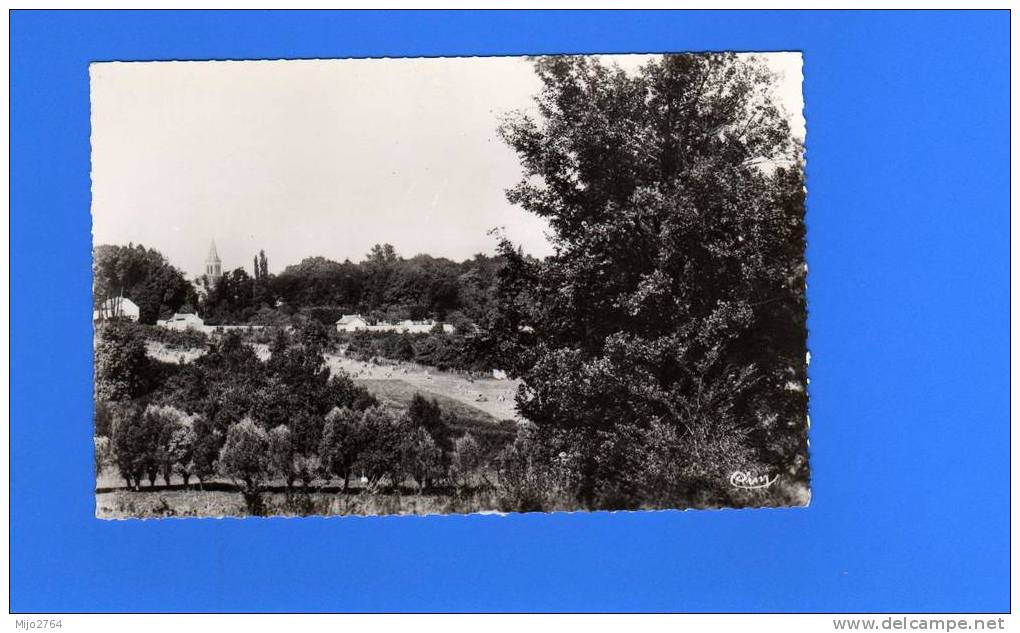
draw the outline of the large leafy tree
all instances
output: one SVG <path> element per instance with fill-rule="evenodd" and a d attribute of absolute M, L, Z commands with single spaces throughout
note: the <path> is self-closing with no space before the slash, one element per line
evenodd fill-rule
<path fill-rule="evenodd" d="M 102 325 L 97 330 L 94 349 L 95 359 L 95 395 L 97 402 L 130 400 L 141 396 L 151 388 L 155 375 L 154 364 L 147 356 L 144 341 L 136 330 L 123 324 L 113 322 Z"/>
<path fill-rule="evenodd" d="M 93 253 L 94 302 L 97 307 L 108 299 L 121 296 L 128 297 L 139 306 L 141 323 L 153 324 L 162 315 L 169 315 L 188 303 L 194 304 L 196 297 L 195 290 L 178 269 L 169 264 L 163 255 L 154 249 L 149 249 L 141 245 L 129 244 L 128 246 L 102 245 L 96 246 Z"/>
<path fill-rule="evenodd" d="M 674 438 L 683 446 L 677 459 L 695 462 L 725 442 L 752 447 L 756 459 L 805 478 L 806 340 L 804 293 L 804 187 L 800 149 L 781 110 L 770 96 L 776 79 L 758 59 L 729 54 L 665 55 L 631 74 L 588 57 L 545 57 L 534 61 L 542 86 L 534 113 L 513 113 L 501 125 L 501 133 L 520 158 L 525 178 L 508 192 L 509 200 L 549 221 L 556 253 L 544 261 L 530 260 L 504 240 L 501 251 L 507 262 L 500 273 L 497 315 L 490 324 L 505 365 L 525 380 L 517 400 L 521 412 L 540 426 L 562 431 L 587 448 L 581 460 L 589 496 L 597 478 L 611 478 L 641 465 L 616 463 L 630 453 L 618 444 L 649 436 Z"/>

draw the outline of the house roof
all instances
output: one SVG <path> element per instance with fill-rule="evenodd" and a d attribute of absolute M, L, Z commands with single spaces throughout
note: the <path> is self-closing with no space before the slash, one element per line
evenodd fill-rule
<path fill-rule="evenodd" d="M 336 323 L 338 325 L 344 325 L 349 324 L 356 320 L 364 321 L 363 317 L 359 314 L 348 315 L 344 314 Z"/>
<path fill-rule="evenodd" d="M 126 297 L 112 297 L 103 302 L 102 309 L 107 310 L 112 310 L 116 308 L 122 309 L 127 308 L 138 310 L 138 306 L 133 301 Z"/>

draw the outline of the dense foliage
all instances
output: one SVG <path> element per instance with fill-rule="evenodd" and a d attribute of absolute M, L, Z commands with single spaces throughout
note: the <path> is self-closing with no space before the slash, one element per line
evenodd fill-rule
<path fill-rule="evenodd" d="M 471 334 L 433 332 L 417 334 L 397 332 L 379 332 L 360 331 L 352 333 L 339 333 L 336 338 L 345 348 L 349 356 L 366 362 L 375 359 L 410 362 L 435 367 L 441 370 L 454 370 L 478 372 L 487 372 L 493 369 L 495 360 L 488 355 L 488 346 L 483 344 L 483 340 Z"/>
<path fill-rule="evenodd" d="M 242 268 L 228 271 L 215 283 L 206 277 L 199 278 L 203 293 L 200 303 L 200 310 L 207 323 L 250 323 L 266 325 L 293 324 L 295 315 L 304 315 L 331 325 L 344 313 L 361 313 L 371 321 L 435 318 L 463 326 L 488 318 L 491 307 L 491 291 L 502 259 L 479 254 L 462 262 L 421 254 L 406 259 L 397 254 L 389 244 L 375 246 L 361 263 L 333 261 L 320 256 L 307 258 L 275 275 L 269 273 L 262 253 L 254 259 L 255 277 Z"/>
<path fill-rule="evenodd" d="M 93 253 L 94 302 L 96 309 L 108 299 L 122 296 L 131 299 L 139 308 L 139 319 L 141 323 L 154 324 L 158 318 L 165 318 L 186 307 L 195 305 L 197 298 L 195 290 L 180 271 L 168 263 L 164 256 L 153 249 L 148 249 L 141 245 L 130 244 L 126 246 L 106 245 L 96 246 Z"/>
<path fill-rule="evenodd" d="M 578 500 L 593 507 L 691 503 L 694 490 L 722 499 L 727 493 L 726 474 L 742 467 L 781 473 L 792 479 L 806 479 L 806 336 L 804 292 L 804 182 L 799 148 L 768 90 L 774 79 L 758 60 L 727 54 L 665 56 L 632 74 L 585 57 L 541 58 L 534 63 L 544 88 L 536 99 L 537 115 L 519 113 L 506 119 L 500 131 L 521 158 L 525 178 L 508 192 L 510 201 L 548 220 L 554 234 L 556 254 L 543 261 L 528 260 L 505 241 L 501 250 L 508 263 L 500 272 L 497 318 L 489 331 L 506 366 L 525 381 L 517 400 L 522 414 L 537 424 L 547 446 L 558 445 L 573 464 Z"/>
<path fill-rule="evenodd" d="M 231 481 L 243 495 L 250 514 L 263 513 L 262 491 L 271 479 L 281 479 L 288 488 L 300 481 L 306 492 L 314 480 L 339 478 L 346 490 L 356 472 L 372 490 L 384 485 L 397 489 L 410 480 L 421 490 L 448 481 L 455 451 L 454 439 L 466 433 L 463 422 L 445 413 L 436 402 L 415 394 L 406 410 L 385 407 L 341 370 L 331 375 L 321 352 L 331 343 L 326 327 L 313 322 L 292 334 L 277 328 L 265 361 L 234 331 L 212 338 L 207 353 L 181 365 L 160 363 L 145 356 L 145 340 L 154 329 L 123 322 L 110 322 L 97 329 L 97 377 L 96 432 L 97 474 L 106 463 L 115 467 L 131 488 L 152 487 L 159 478 L 168 486 L 175 475 L 187 485 L 192 476 L 202 484 L 217 476 Z M 509 438 L 504 426 L 480 430 L 472 459 L 479 469 L 484 455 L 491 460 Z"/>

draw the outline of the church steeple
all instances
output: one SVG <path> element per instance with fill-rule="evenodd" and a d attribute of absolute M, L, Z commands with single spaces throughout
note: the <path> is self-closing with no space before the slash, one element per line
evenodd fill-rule
<path fill-rule="evenodd" d="M 205 274 L 209 277 L 211 281 L 217 281 L 221 276 L 221 261 L 218 255 L 214 239 L 210 245 L 209 251 L 205 263 Z"/>

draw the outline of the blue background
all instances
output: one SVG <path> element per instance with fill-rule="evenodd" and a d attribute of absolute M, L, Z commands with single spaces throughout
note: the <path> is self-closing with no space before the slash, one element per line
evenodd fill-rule
<path fill-rule="evenodd" d="M 409 13 L 14 13 L 11 19 L 11 461 L 10 586 L 13 611 L 361 611 L 365 610 L 1000 611 L 1009 610 L 1009 13 Z M 719 49 L 804 51 L 808 157 L 809 280 L 813 501 L 809 509 L 733 511 L 317 519 L 102 521 L 93 518 L 91 411 L 89 62 L 105 60 L 207 59 L 690 51 Z"/>

